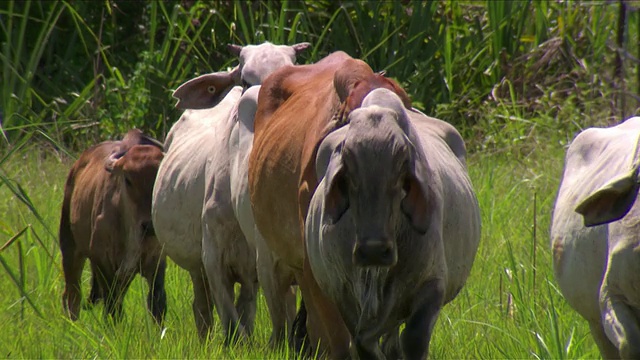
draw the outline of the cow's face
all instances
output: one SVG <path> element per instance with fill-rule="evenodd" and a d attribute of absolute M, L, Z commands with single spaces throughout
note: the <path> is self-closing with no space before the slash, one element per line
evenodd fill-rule
<path fill-rule="evenodd" d="M 297 55 L 301 52 L 309 47 L 310 43 L 300 43 L 292 46 L 280 45 L 275 45 L 268 42 L 258 45 L 248 45 L 243 47 L 235 45 L 229 45 L 229 51 L 238 56 L 240 61 L 239 66 L 242 85 L 246 88 L 256 85 L 260 85 L 263 81 L 267 77 L 276 70 L 284 66 L 295 64 Z"/>
<path fill-rule="evenodd" d="M 333 157 L 328 167 L 325 181 L 329 184 L 325 200 L 325 217 L 329 223 L 337 223 L 346 212 L 350 210 L 356 232 L 352 256 L 355 265 L 360 266 L 386 267 L 395 265 L 397 261 L 396 232 L 408 224 L 416 231 L 423 234 L 426 230 L 426 201 L 425 194 L 415 172 L 415 149 L 398 124 L 398 113 L 393 110 L 376 106 L 354 110 L 349 116 L 350 124 L 339 154 Z"/>
<path fill-rule="evenodd" d="M 150 236 L 155 235 L 151 221 L 151 212 L 152 192 L 159 165 L 163 157 L 163 153 L 157 146 L 149 145 L 137 145 L 132 147 L 125 152 L 115 153 L 110 156 L 106 164 L 106 169 L 111 172 L 117 184 L 121 197 L 121 203 L 124 208 L 126 215 L 133 219 L 133 226 L 139 227 L 139 229 L 145 236 Z"/>

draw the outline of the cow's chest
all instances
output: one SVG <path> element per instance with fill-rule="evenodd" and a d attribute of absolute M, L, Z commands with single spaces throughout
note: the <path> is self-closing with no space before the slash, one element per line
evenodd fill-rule
<path fill-rule="evenodd" d="M 413 291 L 408 291 L 406 282 L 386 270 L 378 269 L 358 269 L 351 273 L 340 292 L 338 305 L 345 320 L 353 335 L 364 334 L 373 334 L 379 336 L 397 327 L 406 320 L 410 314 Z"/>

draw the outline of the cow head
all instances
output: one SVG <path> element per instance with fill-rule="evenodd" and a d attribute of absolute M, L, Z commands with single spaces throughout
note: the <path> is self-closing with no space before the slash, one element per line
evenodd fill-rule
<path fill-rule="evenodd" d="M 327 185 L 325 196 L 324 217 L 328 223 L 338 223 L 346 212 L 350 211 L 355 230 L 355 243 L 352 254 L 354 264 L 358 266 L 371 266 L 384 267 L 396 265 L 397 257 L 397 236 L 399 229 L 406 229 L 407 224 L 412 231 L 423 235 L 427 231 L 429 206 L 428 189 L 423 186 L 424 171 L 420 154 L 416 151 L 417 145 L 407 135 L 408 120 L 401 100 L 391 90 L 379 89 L 373 91 L 363 102 L 363 106 L 349 114 L 349 125 L 343 144 L 336 149 L 330 161 L 325 178 Z"/>
<path fill-rule="evenodd" d="M 143 135 L 137 130 L 128 133 L 120 144 L 119 148 L 108 157 L 105 162 L 105 169 L 113 175 L 120 197 L 120 203 L 128 219 L 134 219 L 132 226 L 137 227 L 141 234 L 148 236 L 153 236 L 154 232 L 151 220 L 151 206 L 153 186 L 160 163 L 163 157 L 162 148 L 156 141 Z"/>
<path fill-rule="evenodd" d="M 229 45 L 228 48 L 231 53 L 239 57 L 239 65 L 232 70 L 207 74 L 195 78 L 184 83 L 174 91 L 173 96 L 179 100 L 175 107 L 183 109 L 203 109 L 215 106 L 233 86 L 242 85 L 246 88 L 261 84 L 264 79 L 273 72 L 281 67 L 294 64 L 299 53 L 308 48 L 311 44 L 304 42 L 290 46 L 273 44 L 266 42 L 259 45 L 249 45 L 245 46 Z"/>

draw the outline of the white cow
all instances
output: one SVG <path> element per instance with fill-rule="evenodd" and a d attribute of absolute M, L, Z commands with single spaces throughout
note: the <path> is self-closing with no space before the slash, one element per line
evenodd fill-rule
<path fill-rule="evenodd" d="M 256 272 L 256 248 L 262 242 L 254 230 L 252 215 L 243 211 L 242 201 L 236 199 L 249 197 L 236 192 L 247 188 L 232 185 L 233 181 L 245 181 L 247 169 L 241 167 L 236 159 L 240 158 L 244 146 L 250 151 L 251 140 L 238 141 L 238 123 L 252 125 L 257 101 L 257 89 L 249 89 L 243 96 L 243 88 L 236 85 L 241 83 L 246 86 L 258 85 L 273 71 L 283 66 L 293 64 L 298 53 L 308 47 L 308 42 L 289 46 L 281 46 L 265 43 L 257 46 L 230 46 L 230 50 L 240 57 L 240 65 L 229 72 L 219 72 L 200 76 L 181 85 L 173 94 L 179 100 L 176 106 L 187 109 L 171 129 L 165 142 L 165 157 L 158 172 L 153 194 L 152 216 L 158 239 L 171 259 L 190 273 L 194 289 L 193 311 L 199 335 L 204 338 L 212 325 L 212 300 L 216 307 L 228 341 L 251 333 L 255 316 L 258 279 Z M 272 340 L 281 339 L 286 332 L 286 323 L 291 322 L 295 312 L 295 296 L 290 288 L 290 282 L 286 284 L 288 300 L 270 298 L 279 293 L 270 288 L 271 284 L 265 280 L 266 293 L 274 326 Z M 260 263 L 272 264 L 271 253 L 260 253 Z M 237 281 L 242 286 L 234 307 L 234 285 Z M 270 274 L 260 278 L 270 279 L 275 277 Z M 289 303 L 294 305 L 291 309 L 286 308 Z M 235 140 L 230 142 L 232 134 Z"/>
<path fill-rule="evenodd" d="M 640 133 L 640 117 L 633 117 L 616 126 L 605 128 L 591 128 L 582 132 L 574 139 L 567 152 L 564 172 L 554 210 L 551 228 L 551 242 L 555 277 L 566 300 L 589 323 L 592 335 L 604 358 L 640 358 L 640 243 L 640 204 L 635 202 L 638 191 L 638 168 L 640 164 L 638 144 Z"/>
<path fill-rule="evenodd" d="M 321 180 L 312 198 L 305 224 L 307 252 L 313 274 L 326 295 L 337 305 L 351 335 L 354 349 L 360 359 L 398 358 L 398 336 L 400 324 L 406 324 L 401 339 L 403 358 L 424 359 L 428 353 L 430 338 L 441 307 L 455 298 L 464 285 L 471 269 L 480 240 L 480 211 L 464 162 L 464 145 L 458 132 L 448 124 L 405 108 L 399 97 L 389 89 L 374 89 L 363 99 L 362 106 L 349 114 L 349 123 L 330 134 L 321 143 L 316 160 L 316 172 Z M 381 337 L 391 341 L 384 351 L 379 347 Z"/>

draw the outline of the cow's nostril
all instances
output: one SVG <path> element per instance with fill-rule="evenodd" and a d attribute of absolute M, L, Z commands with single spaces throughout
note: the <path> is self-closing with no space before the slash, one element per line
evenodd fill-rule
<path fill-rule="evenodd" d="M 394 245 L 391 241 L 383 240 L 366 240 L 355 244 L 353 251 L 353 261 L 356 266 L 379 266 L 383 267 L 392 266 L 397 262 L 397 252 Z"/>

